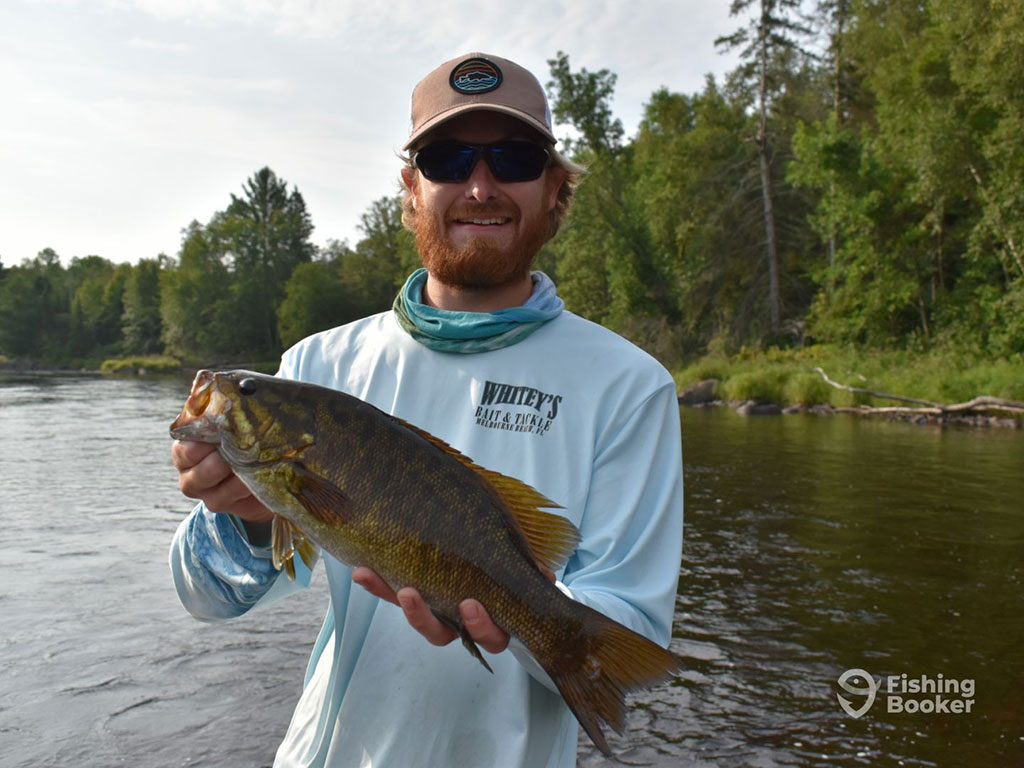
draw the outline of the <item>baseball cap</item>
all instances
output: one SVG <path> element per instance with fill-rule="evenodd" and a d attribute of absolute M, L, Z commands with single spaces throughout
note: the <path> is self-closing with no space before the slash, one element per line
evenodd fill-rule
<path fill-rule="evenodd" d="M 517 118 L 538 132 L 553 144 L 556 140 L 551 130 L 551 115 L 543 89 L 532 73 L 514 62 L 497 56 L 474 51 L 446 62 L 422 79 L 413 91 L 411 109 L 411 133 L 402 150 L 409 150 L 425 133 L 466 112 L 481 110 L 501 112 Z"/>

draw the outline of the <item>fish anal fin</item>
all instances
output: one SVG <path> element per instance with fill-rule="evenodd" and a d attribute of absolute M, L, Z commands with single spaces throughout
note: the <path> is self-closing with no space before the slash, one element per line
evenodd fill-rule
<path fill-rule="evenodd" d="M 530 486 L 517 479 L 482 467 L 441 439 L 418 427 L 397 417 L 390 416 L 394 420 L 485 479 L 504 503 L 511 514 L 538 564 L 552 571 L 556 571 L 564 565 L 575 550 L 579 542 L 579 532 L 572 522 L 559 515 L 544 511 L 540 508 L 563 508 Z"/>
<path fill-rule="evenodd" d="M 308 569 L 312 570 L 319 557 L 319 548 L 300 528 L 293 526 L 293 537 L 295 544 L 295 548 L 298 552 L 302 560 Z"/>
<path fill-rule="evenodd" d="M 328 525 L 344 522 L 351 507 L 351 503 L 347 495 L 335 485 L 309 469 L 299 461 L 291 463 L 292 479 L 290 490 L 295 499 L 314 517 Z"/>
<path fill-rule="evenodd" d="M 487 670 L 493 674 L 493 670 L 483 656 L 471 635 L 462 623 L 451 619 L 437 612 L 432 610 L 433 615 L 443 624 L 450 628 L 459 635 L 464 646 Z"/>

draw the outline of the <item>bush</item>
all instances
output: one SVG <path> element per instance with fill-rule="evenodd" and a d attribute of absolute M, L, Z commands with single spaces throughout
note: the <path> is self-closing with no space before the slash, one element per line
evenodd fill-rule
<path fill-rule="evenodd" d="M 162 356 L 139 356 L 108 359 L 103 361 L 100 367 L 101 373 L 112 374 L 132 374 L 137 372 L 154 373 L 166 373 L 179 372 L 182 364 L 174 357 L 164 355 Z"/>
<path fill-rule="evenodd" d="M 734 376 L 723 382 L 722 390 L 726 399 L 733 400 L 754 400 L 780 403 L 784 402 L 784 387 L 788 375 L 787 371 L 778 369 L 773 366 L 745 372 Z"/>
<path fill-rule="evenodd" d="M 832 402 L 833 394 L 840 392 L 827 384 L 818 373 L 797 373 L 789 378 L 785 383 L 783 394 L 786 403 L 798 403 L 808 406 L 828 404 Z"/>

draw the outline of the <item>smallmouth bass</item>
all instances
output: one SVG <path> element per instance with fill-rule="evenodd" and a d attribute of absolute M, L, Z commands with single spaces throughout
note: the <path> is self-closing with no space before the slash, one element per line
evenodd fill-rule
<path fill-rule="evenodd" d="M 546 510 L 559 506 L 519 480 L 483 468 L 438 438 L 359 399 L 333 389 L 244 371 L 215 372 L 199 371 L 190 394 L 171 430 L 172 438 L 215 443 L 220 454 L 255 496 L 275 513 L 272 525 L 273 564 L 293 578 L 296 553 L 311 568 L 320 547 L 346 565 L 370 567 L 394 588 L 415 587 L 437 617 L 460 634 L 464 646 L 490 671 L 490 666 L 461 622 L 458 606 L 466 597 L 479 600 L 497 626 L 520 640 L 548 675 L 597 748 L 610 755 L 600 721 L 621 733 L 625 724 L 625 694 L 666 680 L 681 667 L 679 658 L 641 635 L 562 593 L 541 570 L 562 568 L 575 549 L 580 535 L 570 521 Z"/>

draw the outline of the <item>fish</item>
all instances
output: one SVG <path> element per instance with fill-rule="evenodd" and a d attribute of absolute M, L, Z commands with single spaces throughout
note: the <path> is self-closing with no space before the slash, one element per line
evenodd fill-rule
<path fill-rule="evenodd" d="M 351 567 L 367 566 L 394 588 L 415 587 L 438 619 L 457 632 L 467 650 L 490 671 L 491 667 L 461 622 L 458 604 L 469 597 L 480 601 L 495 624 L 521 642 L 547 674 L 593 743 L 606 755 L 612 755 L 600 723 L 624 733 L 626 694 L 668 680 L 683 667 L 679 657 L 640 634 L 562 593 L 548 576 L 563 566 L 579 544 L 579 532 L 570 520 L 552 511 L 561 507 L 524 482 L 480 466 L 441 439 L 354 396 L 322 386 L 240 370 L 216 372 L 200 370 L 182 410 L 169 429 L 173 439 L 211 442 L 241 480 L 274 514 L 271 526 L 272 564 L 294 579 L 296 554 L 311 569 L 321 549 Z"/>

